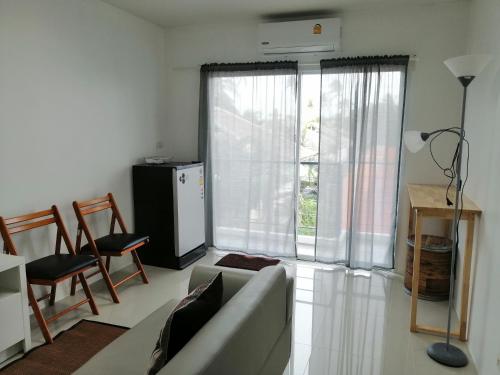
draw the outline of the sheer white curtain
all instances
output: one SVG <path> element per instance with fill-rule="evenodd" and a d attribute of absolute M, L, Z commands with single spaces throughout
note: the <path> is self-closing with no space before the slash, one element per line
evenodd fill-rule
<path fill-rule="evenodd" d="M 210 162 L 211 195 L 212 199 L 211 209 L 213 245 L 219 249 L 238 250 L 249 253 L 279 256 L 295 256 L 295 213 L 296 149 L 295 145 L 296 127 L 297 66 L 275 68 L 271 65 L 261 63 L 257 69 L 253 69 L 251 64 L 244 64 L 240 67 L 227 65 L 228 71 L 209 71 L 207 85 L 208 139 L 209 146 L 207 151 Z"/>
<path fill-rule="evenodd" d="M 323 262 L 342 263 L 354 268 L 393 267 L 393 252 L 396 222 L 401 141 L 406 77 L 407 57 L 392 57 L 394 58 L 340 59 L 322 62 L 321 125 L 320 141 L 319 188 L 316 251 L 316 259 Z"/>

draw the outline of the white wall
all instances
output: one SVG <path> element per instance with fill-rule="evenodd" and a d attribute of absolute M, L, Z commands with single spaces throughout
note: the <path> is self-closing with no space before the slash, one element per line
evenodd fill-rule
<path fill-rule="evenodd" d="M 471 144 L 470 177 L 465 191 L 483 210 L 477 230 L 477 244 L 475 251 L 477 263 L 474 271 L 469 348 L 478 368 L 479 374 L 489 375 L 500 374 L 500 365 L 496 362 L 500 355 L 500 325 L 498 321 L 500 314 L 500 244 L 498 231 L 500 227 L 500 201 L 498 197 L 500 190 L 500 175 L 499 171 L 500 151 L 498 144 L 500 137 L 500 2 L 496 0 L 476 0 L 472 2 L 470 45 L 470 53 L 490 53 L 494 60 L 476 80 L 471 83 L 467 111 L 466 134 Z"/>
<path fill-rule="evenodd" d="M 458 124 L 459 119 L 460 92 L 456 88 L 456 81 L 442 63 L 445 58 L 462 54 L 465 50 L 466 26 L 469 14 L 468 3 L 462 1 L 437 5 L 390 7 L 376 7 L 364 10 L 347 12 L 339 15 L 343 21 L 342 55 L 352 56 L 407 53 L 417 55 L 418 61 L 410 65 L 409 72 L 407 128 L 427 130 Z M 167 34 L 168 52 L 167 56 L 168 80 L 167 121 L 162 133 L 166 155 L 174 155 L 176 159 L 195 159 L 197 155 L 198 93 L 199 81 L 199 65 L 208 62 L 241 62 L 262 60 L 257 51 L 256 23 L 250 24 L 228 24 L 180 27 L 170 30 Z M 438 169 L 434 168 L 428 152 L 407 156 L 406 165 L 401 194 L 400 229 L 396 264 L 399 271 L 404 272 L 406 251 L 405 243 L 408 215 L 408 200 L 405 186 L 406 182 L 423 183 L 445 183 Z M 445 140 L 441 156 L 449 156 L 450 145 Z"/>
<path fill-rule="evenodd" d="M 0 0 L 0 215 L 7 217 L 49 208 L 53 204 L 59 205 L 74 242 L 76 234 L 76 222 L 71 205 L 73 200 L 83 200 L 113 192 L 128 224 L 132 230 L 131 166 L 141 157 L 154 152 L 163 111 L 164 30 L 143 20 L 96 0 Z M 20 251 L 30 259 L 49 254 L 54 244 L 54 231 L 42 231 L 34 236 L 17 236 Z M 128 257 L 115 263 L 119 266 L 129 262 Z M 106 228 L 100 226 L 100 233 L 106 233 Z"/>

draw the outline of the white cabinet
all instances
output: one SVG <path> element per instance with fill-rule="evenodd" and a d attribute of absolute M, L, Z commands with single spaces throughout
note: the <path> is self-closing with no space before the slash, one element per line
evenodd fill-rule
<path fill-rule="evenodd" d="M 29 319 L 29 310 L 26 285 L 25 262 L 24 257 L 0 254 L 0 356 L 0 363 L 21 351 L 27 352 L 31 347 L 31 335 Z"/>

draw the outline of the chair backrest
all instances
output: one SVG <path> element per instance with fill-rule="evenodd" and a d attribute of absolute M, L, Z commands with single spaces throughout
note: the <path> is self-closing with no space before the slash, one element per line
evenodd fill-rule
<path fill-rule="evenodd" d="M 6 250 L 12 255 L 18 255 L 16 247 L 12 239 L 13 234 L 24 232 L 45 226 L 55 223 L 57 226 L 57 233 L 55 250 L 56 254 L 60 254 L 61 240 L 64 240 L 67 248 L 70 253 L 75 254 L 74 249 L 65 226 L 63 222 L 57 206 L 53 205 L 51 209 L 9 218 L 0 217 L 0 232 L 4 241 L 4 250 Z"/>
<path fill-rule="evenodd" d="M 128 232 L 125 224 L 112 193 L 109 193 L 105 196 L 85 201 L 74 201 L 73 205 L 78 221 L 78 226 L 76 242 L 76 247 L 77 251 L 80 251 L 82 238 L 82 231 L 85 235 L 94 255 L 98 256 L 97 247 L 95 243 L 89 227 L 84 217 L 104 210 L 111 209 L 112 213 L 109 234 L 114 234 L 115 224 L 117 221 L 123 234 Z"/>
<path fill-rule="evenodd" d="M 73 206 L 79 222 L 79 229 L 88 230 L 88 226 L 85 221 L 84 217 L 104 210 L 111 209 L 112 213 L 110 228 L 110 234 L 114 233 L 115 224 L 117 221 L 123 233 L 127 233 L 127 229 L 112 193 L 109 193 L 105 196 L 85 201 L 74 201 Z"/>

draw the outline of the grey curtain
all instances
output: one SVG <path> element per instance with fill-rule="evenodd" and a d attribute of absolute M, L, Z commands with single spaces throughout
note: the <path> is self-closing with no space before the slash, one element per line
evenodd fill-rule
<path fill-rule="evenodd" d="M 204 162 L 205 194 L 205 226 L 206 246 L 213 246 L 212 203 L 212 188 L 210 154 L 210 135 L 208 127 L 209 122 L 208 117 L 208 83 L 210 72 L 205 64 L 200 71 L 199 111 L 198 138 L 198 159 Z"/>
<path fill-rule="evenodd" d="M 205 162 L 206 198 L 206 222 L 207 244 L 218 248 L 270 255 L 295 256 L 295 230 L 296 156 L 295 141 L 297 125 L 296 111 L 297 91 L 297 62 L 283 62 L 235 64 L 210 64 L 201 66 L 199 118 L 199 159 Z"/>
<path fill-rule="evenodd" d="M 406 79 L 408 56 L 348 58 L 321 61 L 321 113 L 319 167 L 319 186 L 316 249 L 316 260 L 329 263 L 341 263 L 353 268 L 394 268 L 394 244 L 397 215 L 402 129 L 404 114 Z"/>

